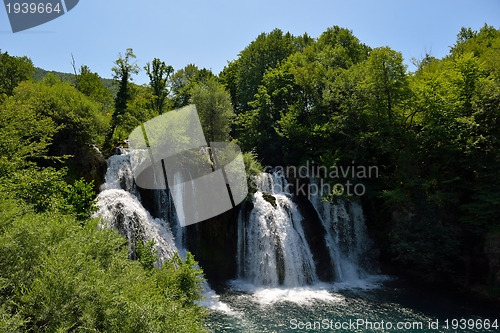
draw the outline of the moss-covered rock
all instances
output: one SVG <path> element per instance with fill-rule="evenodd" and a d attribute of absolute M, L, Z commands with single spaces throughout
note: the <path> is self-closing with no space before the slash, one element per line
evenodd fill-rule
<path fill-rule="evenodd" d="M 272 194 L 265 192 L 263 192 L 262 195 L 264 200 L 266 200 L 268 202 L 275 208 L 277 207 L 276 200 L 276 199 Z"/>

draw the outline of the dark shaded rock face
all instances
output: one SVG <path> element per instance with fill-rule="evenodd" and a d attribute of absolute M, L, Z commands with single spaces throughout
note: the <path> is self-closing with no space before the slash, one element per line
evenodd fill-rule
<path fill-rule="evenodd" d="M 99 188 L 104 182 L 107 166 L 106 161 L 100 151 L 95 146 L 88 146 L 90 147 L 85 147 L 75 152 L 73 158 L 68 163 L 70 168 L 75 174 L 75 178 L 83 177 L 88 182 L 93 181 L 95 193 L 99 193 Z"/>
<path fill-rule="evenodd" d="M 236 278 L 237 274 L 237 249 L 238 227 L 238 216 L 241 205 L 240 205 L 216 217 L 186 227 L 186 244 L 189 251 L 194 254 L 195 258 L 203 269 L 206 277 L 212 285 L 216 285 L 225 281 Z"/>
<path fill-rule="evenodd" d="M 296 196 L 292 199 L 296 204 L 303 218 L 302 226 L 314 260 L 316 268 L 316 273 L 319 280 L 326 282 L 333 282 L 334 278 L 333 271 L 334 273 L 333 261 L 326 246 L 325 235 L 326 231 L 320 221 L 318 215 L 311 202 L 304 196 Z"/>
<path fill-rule="evenodd" d="M 490 271 L 490 273 L 494 279 L 497 286 L 500 286 L 500 233 L 493 233 L 487 235 L 485 241 L 485 246 L 484 251 L 488 259 Z"/>
<path fill-rule="evenodd" d="M 316 273 L 319 280 L 326 282 L 332 282 L 335 280 L 334 273 L 334 263 L 327 248 L 325 237 L 326 231 L 320 220 L 317 212 L 313 205 L 308 198 L 310 196 L 309 189 L 309 179 L 292 173 L 288 173 L 287 179 L 290 185 L 291 192 L 297 194 L 292 198 L 303 218 L 302 226 L 314 260 L 316 268 Z"/>

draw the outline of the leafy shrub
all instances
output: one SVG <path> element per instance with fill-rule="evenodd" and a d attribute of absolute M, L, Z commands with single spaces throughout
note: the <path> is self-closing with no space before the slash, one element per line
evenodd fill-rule
<path fill-rule="evenodd" d="M 86 331 L 109 332 L 203 332 L 202 320 L 206 311 L 192 301 L 201 298 L 200 292 L 201 270 L 193 268 L 194 260 L 190 255 L 184 262 L 177 257 L 163 267 L 149 272 L 139 262 L 129 260 L 127 256 L 127 242 L 113 230 L 97 229 L 98 220 L 91 220 L 83 226 L 73 217 L 54 212 L 39 214 L 20 210 L 14 201 L 3 198 L 0 202 L 0 306 L 0 327 L 1 331 L 22 332 L 32 331 L 41 332 Z"/>

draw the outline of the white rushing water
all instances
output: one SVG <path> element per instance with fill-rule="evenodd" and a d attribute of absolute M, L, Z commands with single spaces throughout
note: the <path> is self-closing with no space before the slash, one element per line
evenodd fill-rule
<path fill-rule="evenodd" d="M 303 218 L 289 190 L 289 185 L 284 174 L 278 171 L 271 174 L 263 173 L 254 179 L 259 190 L 252 197 L 253 209 L 247 214 L 244 210 L 240 211 L 238 219 L 238 247 L 237 251 L 239 287 L 267 303 L 270 298 L 277 299 L 307 299 L 306 294 L 313 299 L 331 298 L 332 295 L 327 292 L 317 277 L 315 262 L 302 226 Z M 108 160 L 108 168 L 105 181 L 98 196 L 98 210 L 95 215 L 104 218 L 101 227 L 115 228 L 129 240 L 131 255 L 134 251 L 136 240 L 147 241 L 153 239 L 159 258 L 157 264 L 159 266 L 177 252 L 184 258 L 186 253 L 185 229 L 180 226 L 178 214 L 184 214 L 175 210 L 174 200 L 168 190 L 154 190 L 154 199 L 160 218 L 155 218 L 144 208 L 131 171 L 130 156 L 124 151 L 121 155 L 111 156 Z M 361 264 L 361 259 L 368 249 L 369 243 L 362 211 L 359 203 L 340 200 L 335 204 L 322 201 L 322 193 L 309 197 L 325 230 L 325 251 L 329 251 L 333 263 L 335 282 L 363 286 L 362 279 L 368 276 Z M 219 300 L 219 296 L 209 287 L 208 283 L 204 283 L 203 292 L 205 299 L 200 304 L 212 309 L 230 313 L 231 309 Z M 182 183 L 182 174 L 175 174 L 175 183 Z M 177 202 L 182 202 L 182 198 L 177 198 Z"/>
<path fill-rule="evenodd" d="M 339 198 L 336 203 L 323 200 L 323 194 L 321 190 L 310 196 L 310 200 L 317 212 L 326 231 L 326 236 L 325 238 L 329 252 L 335 266 L 335 275 L 336 281 L 340 282 L 353 281 L 365 278 L 369 275 L 361 266 L 361 262 L 362 256 L 366 254 L 369 249 L 371 243 L 366 231 L 365 220 L 363 214 L 363 209 L 358 201 L 350 201 L 346 199 Z M 310 182 L 317 185 L 318 181 L 311 177 Z"/>
<path fill-rule="evenodd" d="M 153 239 L 155 242 L 155 248 L 158 252 L 158 260 L 157 264 L 159 265 L 172 256 L 177 250 L 174 239 L 169 226 L 164 220 L 152 217 L 150 213 L 145 209 L 140 201 L 140 197 L 135 186 L 130 165 L 130 156 L 126 154 L 111 156 L 108 160 L 108 169 L 105 177 L 105 181 L 97 198 L 98 211 L 94 214 L 103 218 L 103 222 L 100 227 L 106 227 L 115 228 L 129 240 L 131 253 L 135 247 L 135 241 L 138 239 L 145 242 Z"/>
<path fill-rule="evenodd" d="M 245 282 L 257 287 L 274 288 L 272 287 L 287 288 L 318 284 L 315 263 L 302 226 L 303 218 L 292 198 L 285 175 L 279 170 L 272 173 L 263 173 L 254 179 L 258 189 L 253 198 L 253 208 L 250 213 L 240 212 L 238 223 L 238 280 L 244 289 L 248 289 Z M 361 265 L 362 257 L 369 251 L 370 242 L 367 233 L 361 205 L 357 202 L 350 202 L 341 198 L 335 203 L 323 201 L 323 196 L 320 192 L 308 197 L 317 213 L 325 232 L 325 251 L 329 252 L 333 269 L 333 275 L 336 283 L 350 283 L 354 286 L 365 286 L 361 281 L 369 276 Z M 316 180 L 310 179 L 313 184 Z"/>
<path fill-rule="evenodd" d="M 325 240 L 335 268 L 334 273 L 337 282 L 344 282 L 360 280 L 368 276 L 367 272 L 362 268 L 361 262 L 362 256 L 366 254 L 369 249 L 371 243 L 367 234 L 365 221 L 361 205 L 358 201 L 349 201 L 343 198 L 338 198 L 336 203 L 322 200 L 324 194 L 321 189 L 314 194 L 310 195 L 310 200 L 317 212 L 326 232 Z M 310 182 L 319 188 L 317 179 L 311 178 Z"/>
<path fill-rule="evenodd" d="M 162 218 L 153 218 L 149 212 L 142 205 L 134 180 L 130 162 L 131 155 L 122 150 L 120 155 L 111 156 L 107 161 L 108 167 L 105 177 L 105 181 L 97 198 L 98 211 L 93 215 L 102 218 L 103 222 L 100 227 L 115 228 L 128 239 L 130 254 L 134 251 L 136 240 L 148 241 L 152 239 L 155 241 L 155 248 L 158 252 L 157 266 L 159 266 L 178 252 L 181 257 L 185 259 L 186 253 L 184 235 L 184 229 L 180 225 L 169 190 L 156 190 L 154 196 Z M 224 303 L 219 301 L 219 296 L 212 290 L 207 282 L 203 282 L 202 289 L 204 300 L 200 301 L 201 305 L 211 309 L 231 314 L 231 309 Z M 175 181 L 181 182 L 181 178 Z M 173 228 L 175 237 L 172 232 Z"/>
<path fill-rule="evenodd" d="M 288 183 L 282 173 L 277 172 L 272 174 L 263 173 L 255 179 L 259 190 L 253 196 L 253 207 L 247 222 L 241 212 L 239 218 L 239 237 L 238 260 L 240 267 L 240 277 L 256 285 L 296 287 L 316 282 L 317 278 L 314 261 L 301 225 L 302 217 L 292 200 L 287 188 Z"/>

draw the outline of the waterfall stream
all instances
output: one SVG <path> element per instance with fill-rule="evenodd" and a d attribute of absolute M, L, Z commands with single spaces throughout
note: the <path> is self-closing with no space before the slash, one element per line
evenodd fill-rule
<path fill-rule="evenodd" d="M 317 270 L 326 268 L 320 267 L 308 241 L 309 233 L 305 232 L 304 223 L 313 223 L 305 220 L 290 190 L 291 186 L 282 172 L 278 171 L 271 173 L 262 173 L 254 179 L 258 190 L 252 197 L 251 210 L 241 209 L 238 216 L 237 263 L 239 280 L 256 287 L 276 288 L 276 294 L 261 290 L 254 293 L 257 297 L 261 291 L 264 300 L 271 295 L 286 295 L 301 299 L 310 294 L 310 286 L 320 286 L 322 281 L 318 277 Z M 149 200 L 153 200 L 156 212 L 154 217 L 144 208 L 131 171 L 130 159 L 135 157 L 122 150 L 121 155 L 111 156 L 108 160 L 108 170 L 98 198 L 98 210 L 94 215 L 102 217 L 101 227 L 115 228 L 128 239 L 130 257 L 134 257 L 136 242 L 154 240 L 158 256 L 157 267 L 177 252 L 184 258 L 186 251 L 186 239 L 185 228 L 180 226 L 178 213 L 173 202 L 182 202 L 181 198 L 172 198 L 169 190 L 155 190 Z M 322 193 L 309 196 L 311 210 L 317 215 L 315 223 L 324 230 L 323 252 L 328 253 L 333 265 L 327 265 L 333 272 L 335 282 L 341 282 L 358 280 L 369 276 L 363 268 L 363 257 L 370 248 L 361 207 L 359 203 L 340 200 L 335 204 L 322 201 Z M 206 282 L 203 286 L 205 299 L 201 304 L 209 308 L 231 313 L 227 305 L 219 301 L 219 297 Z M 315 292 L 315 297 L 331 301 L 332 295 L 323 289 Z M 195 191 L 193 187 L 187 186 L 185 190 Z M 176 179 L 175 183 L 182 183 L 182 179 Z M 180 173 L 174 177 L 183 177 Z M 314 185 L 315 179 L 309 181 Z"/>
<path fill-rule="evenodd" d="M 296 204 L 292 200 L 293 195 L 290 191 L 291 187 L 282 171 L 278 170 L 270 174 L 265 172 L 254 178 L 258 189 L 253 198 L 253 210 L 247 215 L 240 211 L 238 222 L 238 278 L 258 286 L 275 287 L 294 287 L 314 284 L 318 281 L 316 264 L 304 232 L 302 223 L 312 223 L 303 219 Z M 325 251 L 329 251 L 335 282 L 355 281 L 369 276 L 361 264 L 362 258 L 369 250 L 370 242 L 367 236 L 361 205 L 357 202 L 340 199 L 335 203 L 323 201 L 323 193 L 317 190 L 314 195 L 309 195 L 309 199 L 315 210 L 325 232 Z M 310 179 L 311 184 L 316 185 L 316 180 Z"/>
<path fill-rule="evenodd" d="M 252 198 L 252 203 L 243 204 L 238 214 L 237 225 L 236 260 L 238 279 L 219 290 L 220 296 L 206 282 L 202 285 L 204 298 L 199 304 L 212 310 L 206 323 L 207 328 L 222 332 L 296 332 L 299 322 L 324 323 L 326 318 L 339 322 L 360 319 L 375 322 L 411 322 L 427 324 L 432 321 L 447 319 L 442 314 L 434 312 L 425 316 L 418 302 L 408 302 L 407 299 L 420 299 L 421 291 L 414 295 L 409 291 L 402 291 L 400 287 L 385 287 L 381 285 L 388 277 L 370 275 L 367 263 L 371 260 L 371 243 L 367 233 L 360 202 L 337 198 L 336 202 L 325 202 L 321 191 L 311 191 L 299 200 L 283 173 L 279 172 L 261 174 L 254 179 L 258 189 Z M 128 239 L 130 255 L 133 259 L 137 241 L 155 240 L 155 247 L 158 252 L 158 266 L 177 252 L 185 256 L 187 234 L 181 225 L 169 190 L 138 192 L 132 174 L 129 160 L 134 156 L 124 152 L 109 158 L 105 181 L 98 196 L 98 210 L 94 215 L 102 218 L 101 228 L 115 228 Z M 332 280 L 325 281 L 325 275 L 320 273 L 326 269 L 331 270 Z M 144 207 L 140 192 L 152 209 L 153 215 Z M 318 181 L 309 178 L 309 184 L 317 189 Z M 474 314 L 474 310 L 467 310 L 466 315 Z M 317 254 L 322 253 L 326 257 L 318 259 Z M 185 191 L 193 191 L 192 187 L 186 186 Z M 489 318 L 480 313 L 477 318 Z M 176 179 L 176 183 L 181 183 L 183 179 Z M 327 257 L 331 264 L 325 265 Z M 446 303 L 443 307 L 448 307 L 452 303 Z M 441 301 L 439 297 L 431 302 Z"/>
<path fill-rule="evenodd" d="M 259 189 L 254 195 L 253 200 L 254 207 L 247 222 L 244 221 L 243 214 L 239 214 L 239 242 L 238 257 L 240 278 L 245 279 L 256 285 L 295 287 L 313 283 L 317 281 L 314 261 L 302 228 L 302 218 L 296 206 L 291 200 L 291 194 L 287 191 L 288 183 L 282 173 L 268 174 L 264 173 L 255 178 Z"/>
<path fill-rule="evenodd" d="M 107 160 L 108 167 L 105 177 L 105 181 L 97 198 L 98 210 L 93 217 L 102 217 L 101 227 L 116 228 L 129 241 L 129 254 L 133 259 L 137 240 L 146 241 L 153 239 L 155 243 L 155 248 L 158 252 L 158 260 L 156 264 L 158 267 L 177 252 L 184 259 L 186 252 L 183 229 L 180 225 L 169 190 L 155 190 L 155 201 L 160 210 L 160 218 L 153 218 L 149 212 L 143 206 L 133 178 L 130 161 L 131 155 L 122 149 L 121 155 L 113 155 Z M 205 299 L 199 302 L 205 307 L 227 313 L 231 313 L 230 307 L 219 301 L 219 297 L 210 287 L 206 280 L 202 284 L 202 293 Z M 171 230 L 175 231 L 175 237 Z"/>
<path fill-rule="evenodd" d="M 329 253 L 334 265 L 334 270 L 336 281 L 341 282 L 357 280 L 367 277 L 367 273 L 361 264 L 362 256 L 367 254 L 370 249 L 371 242 L 367 235 L 365 221 L 361 205 L 358 201 L 350 201 L 338 198 L 336 203 L 322 200 L 324 194 L 318 183 L 317 179 L 311 178 L 310 182 L 315 185 L 316 192 L 309 196 L 310 200 L 315 208 L 326 231 L 325 239 Z"/>
<path fill-rule="evenodd" d="M 111 156 L 108 160 L 108 168 L 105 178 L 105 182 L 101 187 L 101 191 L 97 198 L 98 211 L 94 214 L 103 218 L 103 222 L 101 227 L 108 227 L 115 228 L 124 236 L 129 240 L 129 251 L 132 257 L 134 252 L 137 239 L 146 242 L 152 239 L 155 241 L 155 248 L 158 252 L 158 260 L 157 265 L 159 265 L 173 255 L 177 250 L 173 236 L 169 226 L 164 219 L 153 218 L 149 212 L 145 209 L 140 201 L 140 196 L 135 186 L 130 165 L 130 155 L 125 154 Z"/>

